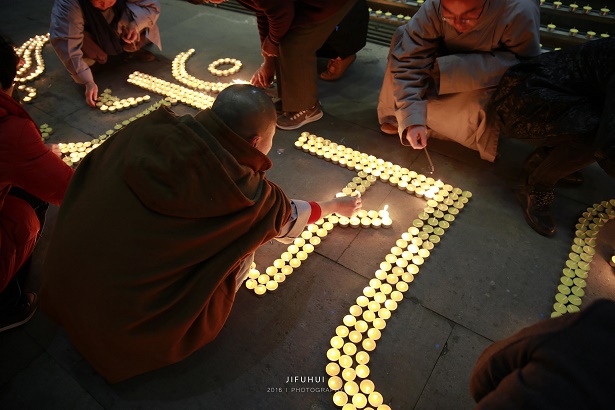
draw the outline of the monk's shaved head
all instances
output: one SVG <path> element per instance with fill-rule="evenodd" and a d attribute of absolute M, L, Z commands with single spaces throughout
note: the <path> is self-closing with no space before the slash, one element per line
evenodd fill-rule
<path fill-rule="evenodd" d="M 270 97 L 261 89 L 245 84 L 236 84 L 228 87 L 219 93 L 211 109 L 223 122 L 237 134 L 249 142 L 256 137 L 262 137 L 271 131 L 275 132 L 276 112 L 274 105 Z"/>

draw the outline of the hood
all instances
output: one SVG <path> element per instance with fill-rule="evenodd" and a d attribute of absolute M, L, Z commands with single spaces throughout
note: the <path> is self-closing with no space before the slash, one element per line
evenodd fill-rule
<path fill-rule="evenodd" d="M 143 205 L 155 212 L 171 216 L 193 218 L 214 217 L 233 213 L 252 205 L 260 198 L 265 171 L 272 166 L 268 157 L 257 150 L 227 127 L 211 110 L 202 111 L 195 117 L 188 115 L 180 118 L 165 108 L 161 108 L 150 115 L 132 123 L 114 136 L 115 142 L 124 138 L 128 139 L 128 146 L 122 149 L 123 162 L 122 167 L 124 180 Z"/>

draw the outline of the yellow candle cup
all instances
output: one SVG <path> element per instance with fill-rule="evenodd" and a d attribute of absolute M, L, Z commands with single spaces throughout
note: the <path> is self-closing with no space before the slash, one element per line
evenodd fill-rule
<path fill-rule="evenodd" d="M 330 376 L 336 376 L 339 374 L 340 370 L 340 366 L 336 363 L 332 363 L 334 362 L 330 363 L 326 366 L 326 373 Z"/>
<path fill-rule="evenodd" d="M 355 356 L 355 358 L 358 364 L 362 364 L 364 365 L 368 363 L 370 359 L 370 358 L 368 353 L 364 351 L 359 351 Z"/>
<path fill-rule="evenodd" d="M 370 372 L 369 368 L 365 365 L 359 364 L 356 368 L 355 372 L 358 377 L 363 379 L 369 376 Z M 357 390 L 355 393 L 359 392 L 358 391 L 358 387 Z"/>
<path fill-rule="evenodd" d="M 371 380 L 367 379 L 366 379 L 361 381 L 360 386 L 360 390 L 365 394 L 369 394 L 373 392 L 375 388 L 374 384 Z"/>
<path fill-rule="evenodd" d="M 338 390 L 342 388 L 343 384 L 343 383 L 342 379 L 338 376 L 333 376 L 329 378 L 328 383 L 329 388 L 331 388 L 333 390 Z"/>

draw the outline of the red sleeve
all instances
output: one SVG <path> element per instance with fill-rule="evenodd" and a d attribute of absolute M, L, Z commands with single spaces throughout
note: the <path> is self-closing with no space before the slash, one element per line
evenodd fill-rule
<path fill-rule="evenodd" d="M 12 145 L 9 149 L 12 157 L 5 159 L 12 174 L 13 185 L 17 186 L 45 201 L 56 205 L 60 205 L 74 171 L 44 145 L 41 139 L 40 133 L 32 121 L 24 119 L 21 133 L 16 133 L 16 137 L 10 139 Z"/>
<path fill-rule="evenodd" d="M 311 212 L 310 216 L 308 220 L 308 224 L 311 224 L 317 221 L 321 218 L 322 212 L 321 208 L 318 203 L 311 201 L 307 202 L 309 203 L 311 208 Z"/>
<path fill-rule="evenodd" d="M 295 6 L 293 1 L 287 0 L 240 0 L 239 2 L 245 7 L 254 11 L 257 19 L 257 25 L 261 41 L 262 49 L 273 55 L 277 55 L 277 47 L 280 41 L 288 31 L 295 17 Z"/>

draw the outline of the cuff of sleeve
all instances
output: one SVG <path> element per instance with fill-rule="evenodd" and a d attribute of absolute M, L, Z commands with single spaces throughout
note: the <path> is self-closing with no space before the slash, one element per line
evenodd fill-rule
<path fill-rule="evenodd" d="M 303 231 L 308 223 L 309 218 L 311 214 L 311 208 L 310 204 L 306 201 L 292 199 L 293 204 L 294 203 L 297 210 L 297 217 L 292 227 L 289 231 L 285 236 L 292 238 L 298 237 Z"/>
<path fill-rule="evenodd" d="M 279 55 L 278 44 L 276 44 L 268 37 L 266 37 L 262 43 L 262 49 L 263 55 L 271 56 L 275 56 L 277 57 Z"/>
<path fill-rule="evenodd" d="M 311 208 L 311 213 L 307 223 L 311 224 L 317 221 L 321 218 L 322 212 L 321 208 L 318 203 L 311 201 L 308 202 Z"/>
<path fill-rule="evenodd" d="M 85 70 L 75 74 L 71 74 L 72 77 L 76 83 L 81 84 L 86 84 L 94 81 L 92 73 L 90 68 L 89 67 Z"/>

